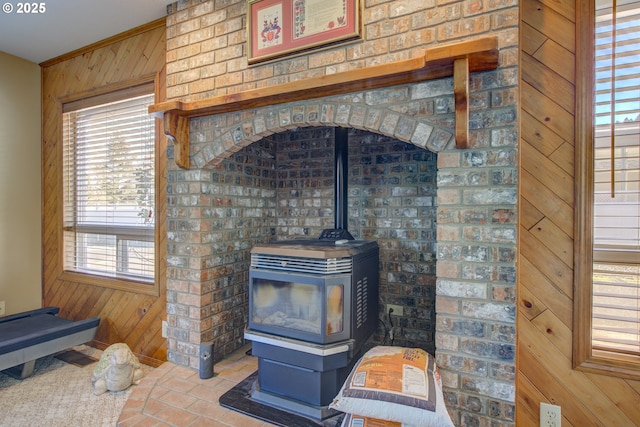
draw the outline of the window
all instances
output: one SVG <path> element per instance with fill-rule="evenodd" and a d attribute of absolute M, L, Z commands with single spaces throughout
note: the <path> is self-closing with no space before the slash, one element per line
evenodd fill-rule
<path fill-rule="evenodd" d="M 155 143 L 155 120 L 148 112 L 148 106 L 154 103 L 153 83 L 138 86 L 64 104 L 63 109 L 63 182 L 64 194 L 63 255 L 65 272 L 77 273 L 104 278 L 154 285 L 155 275 Z"/>
<path fill-rule="evenodd" d="M 591 64 L 592 69 L 579 80 L 577 93 L 584 94 L 584 98 L 578 100 L 576 159 L 577 202 L 576 206 L 578 231 L 576 238 L 576 340 L 574 350 L 574 364 L 586 369 L 605 370 L 623 376 L 634 376 L 640 374 L 640 0 L 586 0 L 579 22 L 586 27 L 581 31 L 579 27 L 579 64 Z"/>

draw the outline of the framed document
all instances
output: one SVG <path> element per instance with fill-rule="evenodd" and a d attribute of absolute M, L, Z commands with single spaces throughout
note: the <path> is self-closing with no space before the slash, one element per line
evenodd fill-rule
<path fill-rule="evenodd" d="M 248 62 L 251 64 L 325 47 L 348 41 L 358 40 L 361 36 L 360 0 L 249 0 L 248 7 L 247 27 L 248 31 Z"/>

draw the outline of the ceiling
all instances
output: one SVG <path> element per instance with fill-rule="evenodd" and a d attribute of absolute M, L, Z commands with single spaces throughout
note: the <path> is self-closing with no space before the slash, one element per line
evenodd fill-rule
<path fill-rule="evenodd" d="M 18 8 L 21 4 L 32 6 L 34 2 L 25 2 L 14 0 L 2 0 L 2 11 L 0 11 L 0 51 L 37 63 L 42 62 L 110 37 L 160 18 L 166 15 L 166 7 L 172 0 L 54 0 L 35 2 L 45 7 L 43 13 L 18 13 Z"/>

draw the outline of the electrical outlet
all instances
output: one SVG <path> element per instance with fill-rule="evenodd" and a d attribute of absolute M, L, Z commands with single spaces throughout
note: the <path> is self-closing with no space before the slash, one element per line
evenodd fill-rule
<path fill-rule="evenodd" d="M 541 401 L 540 406 L 540 427 L 561 427 L 561 410 L 560 406 L 548 404 Z"/>
<path fill-rule="evenodd" d="M 389 314 L 389 310 L 391 309 L 393 310 L 392 315 L 397 316 L 403 316 L 403 306 L 390 304 L 387 304 L 386 307 L 386 314 Z"/>
<path fill-rule="evenodd" d="M 162 323 L 162 328 L 161 335 L 163 338 L 167 338 L 168 333 L 167 328 L 168 330 L 168 325 L 167 321 L 163 320 Z"/>
<path fill-rule="evenodd" d="M 5 301 L 0 301 L 0 316 L 6 315 L 5 314 Z"/>

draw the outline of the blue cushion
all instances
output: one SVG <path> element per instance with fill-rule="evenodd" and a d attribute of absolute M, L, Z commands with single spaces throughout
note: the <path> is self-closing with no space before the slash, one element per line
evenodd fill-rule
<path fill-rule="evenodd" d="M 0 354 L 4 354 L 82 331 L 97 327 L 99 323 L 99 318 L 95 317 L 79 321 L 72 321 L 55 316 L 59 310 L 55 307 L 53 308 L 41 309 L 0 318 Z"/>

